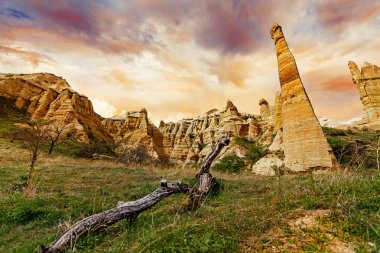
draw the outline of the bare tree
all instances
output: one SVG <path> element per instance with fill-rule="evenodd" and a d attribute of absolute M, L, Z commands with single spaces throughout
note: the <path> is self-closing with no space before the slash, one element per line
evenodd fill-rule
<path fill-rule="evenodd" d="M 50 146 L 49 149 L 48 154 L 51 154 L 54 148 L 62 137 L 63 137 L 63 132 L 65 131 L 67 124 L 66 126 L 63 122 L 59 122 L 55 121 L 48 125 L 48 127 L 46 133 L 48 141 Z"/>
<path fill-rule="evenodd" d="M 26 186 L 24 190 L 24 195 L 29 196 L 33 194 L 34 188 L 33 190 L 34 174 L 34 168 L 39 155 L 39 149 L 41 145 L 46 141 L 47 129 L 46 124 L 41 121 L 33 121 L 28 123 L 28 126 L 20 130 L 17 140 L 18 139 L 23 142 L 23 145 L 28 149 L 30 156 L 30 162 L 27 179 Z"/>

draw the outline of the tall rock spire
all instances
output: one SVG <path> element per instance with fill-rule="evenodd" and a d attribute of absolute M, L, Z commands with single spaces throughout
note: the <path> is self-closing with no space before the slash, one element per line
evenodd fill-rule
<path fill-rule="evenodd" d="M 280 25 L 273 24 L 271 31 L 271 36 L 275 43 L 278 62 L 278 69 L 281 88 L 282 112 L 283 143 L 285 158 L 285 167 L 293 171 L 305 171 L 315 168 L 332 168 L 336 160 L 321 128 L 300 78 L 296 63 L 294 57 L 289 49 Z"/>
<path fill-rule="evenodd" d="M 367 63 L 366 62 L 360 71 L 358 67 L 353 61 L 349 61 L 348 65 L 351 72 L 352 76 L 354 82 L 357 86 L 362 104 L 363 104 L 363 117 L 364 121 L 362 122 L 365 126 L 376 129 L 380 129 L 380 69 L 378 66 Z"/>

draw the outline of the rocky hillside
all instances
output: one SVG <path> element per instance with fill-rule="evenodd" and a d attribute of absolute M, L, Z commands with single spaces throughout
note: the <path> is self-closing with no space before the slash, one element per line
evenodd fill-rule
<path fill-rule="evenodd" d="M 187 118 L 175 123 L 171 122 L 165 123 L 162 120 L 160 124 L 157 128 L 149 119 L 147 110 L 143 109 L 138 112 L 130 112 L 110 118 L 104 120 L 103 123 L 108 131 L 113 137 L 119 151 L 131 147 L 142 144 L 148 147 L 151 154 L 156 157 L 170 159 L 176 161 L 186 162 L 184 164 L 193 164 L 203 159 L 211 150 L 213 145 L 222 137 L 231 137 L 236 136 L 243 137 L 251 141 L 256 141 L 265 145 L 269 145 L 272 141 L 274 119 L 272 111 L 266 100 L 262 99 L 259 103 L 261 107 L 261 115 L 253 115 L 246 113 L 239 112 L 235 105 L 231 101 L 227 101 L 226 107 L 220 110 L 212 109 L 205 113 L 194 118 Z M 234 153 L 239 156 L 244 156 L 236 146 L 232 145 L 224 150 L 223 155 Z"/>
<path fill-rule="evenodd" d="M 73 90 L 65 80 L 52 74 L 46 73 L 37 73 L 35 74 L 0 74 L 0 96 L 13 101 L 15 106 L 20 109 L 24 109 L 30 114 L 32 119 L 40 119 L 58 121 L 66 125 L 67 131 L 75 131 L 78 139 L 84 142 L 89 142 L 92 137 L 94 137 L 106 140 L 111 140 L 110 136 L 102 124 L 102 118 L 94 112 L 91 101 L 86 97 Z"/>

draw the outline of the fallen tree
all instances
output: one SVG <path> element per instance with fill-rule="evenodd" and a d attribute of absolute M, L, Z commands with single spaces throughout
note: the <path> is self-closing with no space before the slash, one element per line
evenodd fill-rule
<path fill-rule="evenodd" d="M 159 188 L 144 197 L 134 201 L 126 202 L 119 202 L 116 207 L 85 218 L 76 223 L 47 247 L 41 245 L 39 252 L 42 253 L 46 253 L 61 252 L 73 247 L 78 239 L 82 236 L 105 228 L 121 220 L 128 219 L 130 223 L 137 219 L 138 215 L 142 212 L 152 207 L 165 198 L 173 194 L 180 193 L 186 193 L 189 197 L 189 201 L 188 205 L 192 208 L 197 208 L 203 199 L 210 191 L 215 183 L 215 178 L 211 175 L 210 170 L 212 163 L 224 147 L 228 145 L 230 141 L 228 138 L 222 138 L 217 144 L 213 150 L 206 159 L 201 167 L 200 171 L 196 174 L 197 184 L 195 187 L 180 181 L 168 183 L 165 179 L 161 180 Z"/>

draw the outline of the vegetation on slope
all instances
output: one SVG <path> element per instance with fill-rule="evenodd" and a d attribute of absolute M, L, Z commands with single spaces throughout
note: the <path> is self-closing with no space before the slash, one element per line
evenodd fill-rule
<path fill-rule="evenodd" d="M 353 168 L 369 169 L 378 168 L 380 160 L 380 132 L 374 131 L 361 131 L 343 130 L 331 128 L 323 128 L 324 132 L 329 143 L 332 148 L 337 159 L 343 166 L 347 166 Z"/>
<path fill-rule="evenodd" d="M 334 241 L 353 242 L 359 251 L 364 252 L 371 247 L 365 242 L 371 242 L 378 247 L 380 226 L 379 216 L 380 196 L 380 173 L 376 170 L 369 170 L 322 175 L 284 176 L 279 178 L 265 177 L 256 177 L 250 174 L 235 175 L 214 173 L 224 186 L 217 195 L 210 196 L 199 210 L 192 212 L 181 212 L 179 206 L 185 200 L 183 196 L 173 196 L 152 209 L 140 215 L 135 224 L 121 222 L 102 232 L 91 235 L 77 242 L 75 249 L 81 252 L 120 252 L 124 251 L 137 252 L 145 251 L 166 252 L 182 251 L 188 252 L 265 251 L 271 252 L 274 248 L 313 252 L 329 251 L 329 246 Z M 138 199 L 156 188 L 160 179 L 165 178 L 169 180 L 182 179 L 193 180 L 194 171 L 177 169 L 127 168 L 123 165 L 100 161 L 94 161 L 57 156 L 43 155 L 37 169 L 36 196 L 29 198 L 22 197 L 19 186 L 26 171 L 25 150 L 19 149 L 17 145 L 2 139 L 0 157 L 1 161 L 0 178 L 0 252 L 31 252 L 41 244 L 47 244 L 71 224 L 83 217 L 115 206 L 117 202 Z M 320 221 L 332 237 L 320 229 L 305 230 L 302 237 L 289 225 L 290 221 L 303 215 L 302 210 L 321 210 L 329 210 L 329 214 Z M 278 237 L 282 232 L 286 237 Z"/>

